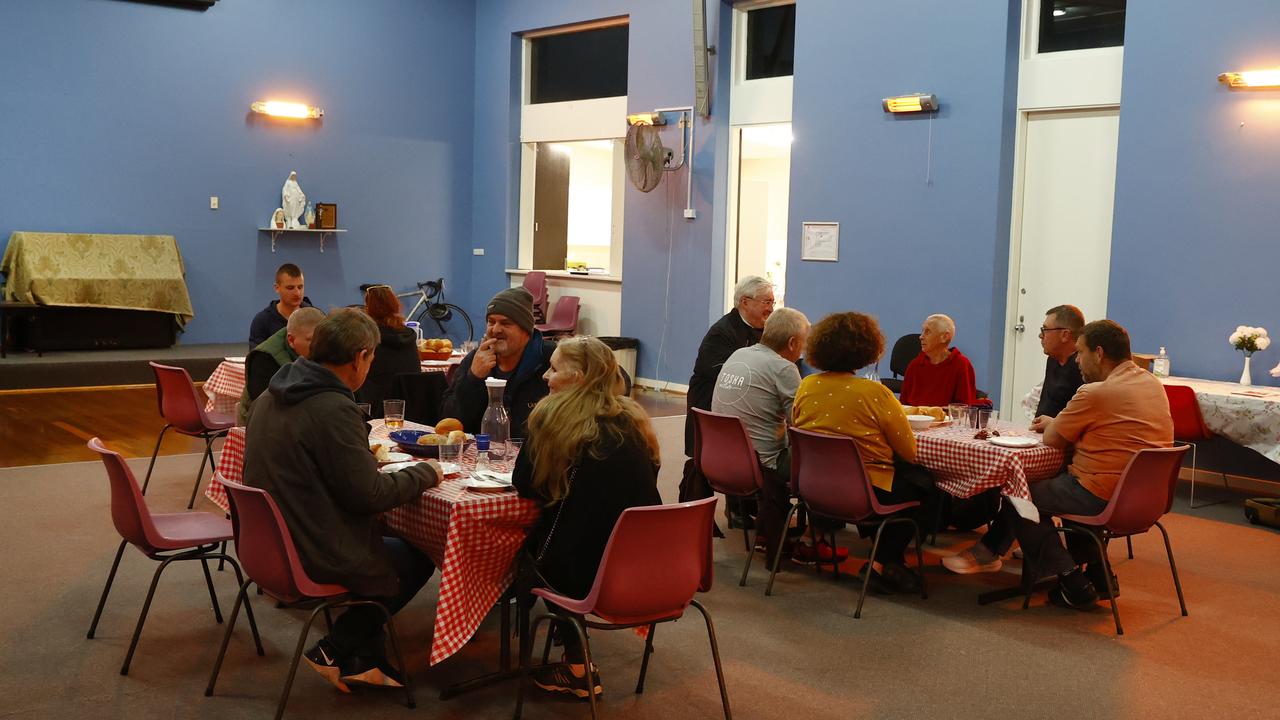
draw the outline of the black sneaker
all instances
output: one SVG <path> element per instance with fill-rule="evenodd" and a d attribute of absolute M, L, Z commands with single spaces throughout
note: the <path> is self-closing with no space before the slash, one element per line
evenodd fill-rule
<path fill-rule="evenodd" d="M 882 575 L 871 567 L 870 562 L 864 564 L 858 575 L 859 582 L 868 586 L 868 590 L 873 594 L 880 595 L 884 595 L 891 594 L 895 592 Z"/>
<path fill-rule="evenodd" d="M 754 517 L 743 513 L 727 513 L 727 519 L 728 525 L 731 530 L 736 529 L 744 529 L 751 530 L 755 528 Z"/>
<path fill-rule="evenodd" d="M 1053 604 L 1072 609 L 1081 610 L 1087 610 L 1094 607 L 1099 598 L 1098 594 L 1093 585 L 1077 567 L 1059 578 L 1059 584 L 1049 591 L 1049 600 Z"/>
<path fill-rule="evenodd" d="M 882 570 L 879 574 L 883 583 L 889 587 L 893 593 L 909 594 L 920 593 L 921 585 L 919 577 L 902 563 L 882 563 Z"/>
<path fill-rule="evenodd" d="M 598 671 L 593 665 L 590 684 L 582 665 L 572 665 L 565 662 L 537 666 L 532 669 L 533 682 L 541 689 L 548 692 L 569 694 L 580 699 L 588 699 L 588 693 L 593 692 L 598 698 L 603 692 Z"/>
<path fill-rule="evenodd" d="M 308 665 L 343 693 L 351 693 L 350 688 L 343 682 L 341 664 L 343 660 L 327 640 L 321 640 L 303 655 Z"/>
<path fill-rule="evenodd" d="M 1089 580 L 1101 598 L 1108 599 L 1113 599 L 1119 596 L 1120 590 L 1117 577 L 1112 573 L 1110 577 L 1111 583 L 1110 587 L 1115 588 L 1114 593 L 1110 592 L 1105 575 L 1104 566 L 1100 563 L 1091 563 L 1085 569 L 1084 574 Z"/>
<path fill-rule="evenodd" d="M 348 683 L 358 683 L 371 686 L 400 688 L 404 686 L 404 678 L 400 671 L 394 668 L 385 657 L 372 658 L 368 657 L 356 657 L 342 663 L 341 681 Z"/>

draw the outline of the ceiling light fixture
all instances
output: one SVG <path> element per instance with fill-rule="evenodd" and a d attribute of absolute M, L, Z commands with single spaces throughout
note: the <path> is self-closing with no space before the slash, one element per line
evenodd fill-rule
<path fill-rule="evenodd" d="M 259 101 L 251 104 L 251 111 L 274 117 L 280 117 L 300 119 L 318 119 L 323 117 L 324 109 L 299 103 L 276 101 Z"/>
<path fill-rule="evenodd" d="M 1232 88 L 1280 88 L 1280 68 L 1275 69 L 1237 72 L 1225 72 L 1218 75 L 1218 81 Z"/>

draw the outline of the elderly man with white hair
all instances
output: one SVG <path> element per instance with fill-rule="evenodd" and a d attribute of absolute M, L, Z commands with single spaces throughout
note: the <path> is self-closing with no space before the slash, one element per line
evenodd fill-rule
<path fill-rule="evenodd" d="M 971 363 L 959 350 L 951 346 L 956 330 L 954 321 L 947 315 L 935 314 L 930 316 L 923 322 L 920 338 L 921 352 L 908 366 L 904 374 L 900 400 L 905 405 L 945 406 L 951 403 L 974 404 L 977 398 L 975 372 Z"/>
<path fill-rule="evenodd" d="M 766 321 L 760 343 L 733 352 L 724 365 L 714 387 L 712 411 L 740 417 L 748 433 L 762 469 L 765 485 L 761 489 L 757 539 L 766 545 L 767 557 L 772 558 L 782 534 L 782 526 L 789 508 L 790 456 L 787 429 L 795 396 L 801 380 L 797 363 L 804 350 L 811 323 L 802 312 L 789 308 L 778 308 Z"/>
<path fill-rule="evenodd" d="M 773 311 L 775 300 L 772 282 L 759 276 L 746 276 L 736 284 L 734 292 L 734 308 L 713 324 L 700 344 L 687 396 L 687 412 L 685 432 L 685 455 L 691 458 L 693 451 L 693 408 L 710 410 L 716 380 L 724 364 L 735 351 L 759 343 L 767 319 Z M 709 497 L 711 492 L 705 481 L 696 470 L 691 459 L 686 462 L 680 488 L 680 501 Z M 732 527 L 751 522 L 748 513 L 740 509 L 736 501 L 732 500 L 725 505 Z"/>

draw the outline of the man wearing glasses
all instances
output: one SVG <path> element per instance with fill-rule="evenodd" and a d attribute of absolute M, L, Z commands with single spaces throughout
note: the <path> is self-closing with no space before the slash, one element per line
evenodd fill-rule
<path fill-rule="evenodd" d="M 773 312 L 775 301 L 773 286 L 769 280 L 758 276 L 747 276 L 738 282 L 734 290 L 735 307 L 712 325 L 701 342 L 689 384 L 685 433 L 685 455 L 690 458 L 693 453 L 693 408 L 711 410 L 715 384 L 721 369 L 734 351 L 760 343 L 765 321 Z M 686 462 L 679 497 L 681 501 L 710 497 L 711 492 L 690 459 Z M 750 525 L 754 508 L 742 508 L 736 498 L 729 498 L 725 506 L 731 528 Z"/>
<path fill-rule="evenodd" d="M 1046 425 L 1063 410 L 1084 381 L 1077 361 L 1076 340 L 1085 323 L 1083 315 L 1079 309 L 1071 305 L 1059 305 L 1047 311 L 1039 336 L 1043 351 L 1047 355 L 1045 377 L 1031 429 L 1042 433 Z"/>

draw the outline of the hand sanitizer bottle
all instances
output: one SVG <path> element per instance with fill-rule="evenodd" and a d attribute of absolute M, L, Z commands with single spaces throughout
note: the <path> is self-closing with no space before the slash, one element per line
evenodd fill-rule
<path fill-rule="evenodd" d="M 1161 378 L 1167 378 L 1170 374 L 1170 360 L 1167 354 L 1165 346 L 1161 346 L 1158 356 L 1152 361 L 1152 371 L 1155 376 Z"/>

